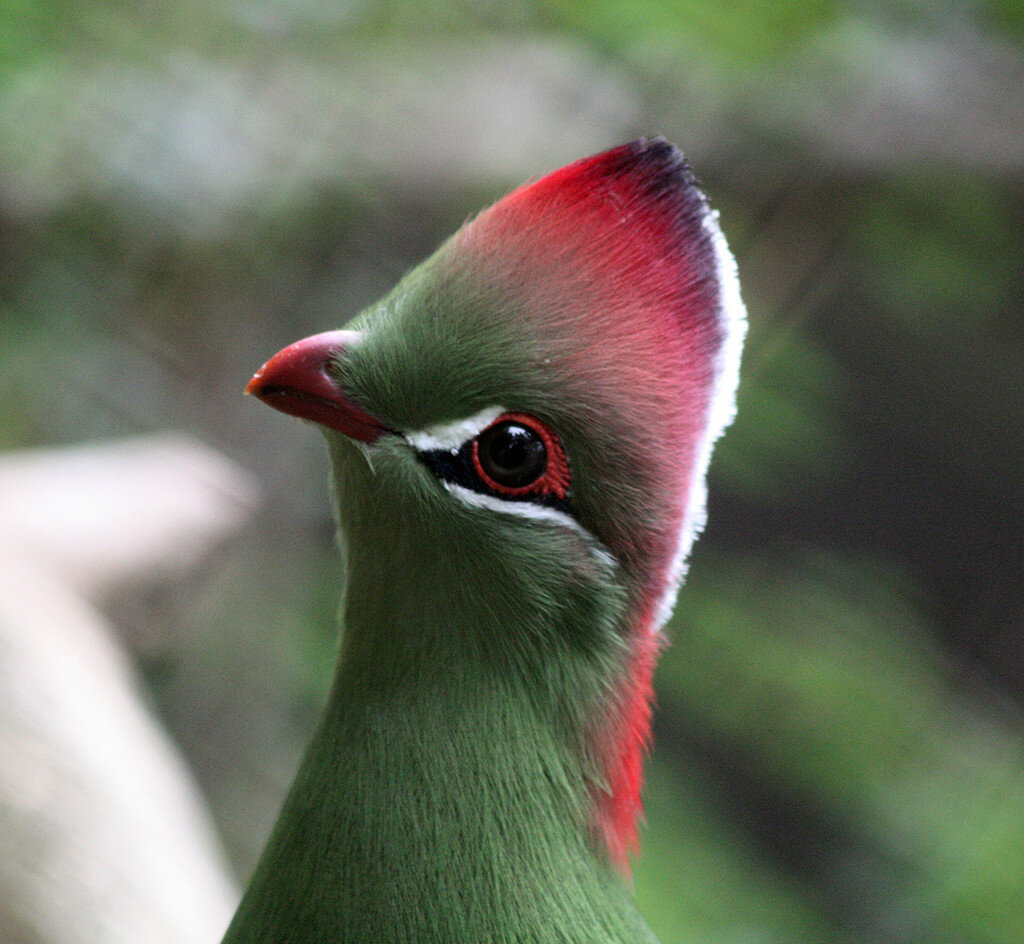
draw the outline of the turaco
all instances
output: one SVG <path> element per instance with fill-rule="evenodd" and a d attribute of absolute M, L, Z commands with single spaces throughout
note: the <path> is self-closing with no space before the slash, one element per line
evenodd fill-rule
<path fill-rule="evenodd" d="M 635 141 L 570 165 L 516 190 L 470 221 L 348 328 L 299 340 L 270 359 L 251 380 L 247 391 L 281 411 L 318 423 L 327 438 L 345 576 L 339 661 L 328 703 L 224 944 L 634 944 L 655 940 L 632 901 L 627 874 L 640 806 L 641 764 L 649 729 L 652 670 L 691 545 L 704 520 L 705 476 L 712 445 L 732 418 L 745 319 L 733 262 L 716 220 L 679 151 L 660 139 Z"/>

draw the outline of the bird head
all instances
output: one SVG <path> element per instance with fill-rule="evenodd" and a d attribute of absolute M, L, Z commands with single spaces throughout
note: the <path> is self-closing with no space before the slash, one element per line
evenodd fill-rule
<path fill-rule="evenodd" d="M 247 390 L 280 410 L 320 424 L 328 438 L 347 573 L 342 664 L 382 690 L 428 676 L 461 678 L 462 667 L 526 680 L 555 717 L 570 703 L 584 706 L 568 727 L 583 740 L 594 800 L 594 822 L 614 861 L 624 861 L 634 842 L 642 751 L 648 734 L 651 671 L 692 540 L 704 522 L 705 474 L 713 443 L 732 418 L 745 319 L 732 260 L 716 220 L 679 152 L 662 140 L 638 141 L 574 163 L 512 193 L 475 217 L 347 328 L 300 340 L 273 357 L 254 377 Z"/>

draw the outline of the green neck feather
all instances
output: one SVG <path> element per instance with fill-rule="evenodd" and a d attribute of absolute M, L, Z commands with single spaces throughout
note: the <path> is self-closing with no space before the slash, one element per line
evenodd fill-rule
<path fill-rule="evenodd" d="M 654 941 L 633 906 L 627 886 L 594 840 L 591 817 L 597 770 L 591 746 L 628 655 L 617 624 L 626 605 L 602 564 L 571 541 L 552 533 L 539 545 L 519 521 L 498 515 L 488 522 L 471 509 L 431 508 L 441 497 L 425 469 L 400 446 L 375 450 L 372 470 L 352 445 L 331 439 L 348 572 L 341 657 L 329 704 L 225 942 L 320 944 L 559 942 L 592 944 Z"/>
<path fill-rule="evenodd" d="M 582 825 L 577 798 L 582 786 L 566 752 L 521 695 L 496 682 L 491 687 L 463 686 L 455 698 L 442 689 L 352 704 L 336 696 L 311 746 L 270 842 L 226 941 L 320 944 L 348 942 L 588 942 L 645 941 L 643 928 L 620 877 L 596 856 Z"/>

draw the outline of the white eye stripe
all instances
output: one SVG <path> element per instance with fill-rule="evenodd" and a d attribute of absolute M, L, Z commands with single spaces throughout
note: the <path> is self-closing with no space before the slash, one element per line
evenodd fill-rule
<path fill-rule="evenodd" d="M 570 515 L 558 509 L 526 500 L 507 500 L 498 496 L 471 489 L 441 477 L 441 484 L 452 495 L 466 505 L 537 522 L 545 522 L 569 529 L 582 537 L 594 558 L 607 568 L 614 569 L 618 566 L 616 559 L 595 537 Z M 457 453 L 466 442 L 475 438 L 508 410 L 501 406 L 492 406 L 464 419 L 447 424 L 436 424 L 422 430 L 406 432 L 402 436 L 411 446 L 421 452 L 446 451 Z"/>
<path fill-rule="evenodd" d="M 452 495 L 467 505 L 535 521 L 552 523 L 569 529 L 583 537 L 591 553 L 597 560 L 610 569 L 614 569 L 619 565 L 612 554 L 587 530 L 569 515 L 557 509 L 524 501 L 505 500 L 495 496 L 478 492 L 444 480 L 443 485 Z"/>
<path fill-rule="evenodd" d="M 455 452 L 459 450 L 463 444 L 477 436 L 500 416 L 508 411 L 502 406 L 491 406 L 469 417 L 446 424 L 437 424 L 427 427 L 422 430 L 405 432 L 403 436 L 408 443 L 420 452 L 445 450 Z"/>

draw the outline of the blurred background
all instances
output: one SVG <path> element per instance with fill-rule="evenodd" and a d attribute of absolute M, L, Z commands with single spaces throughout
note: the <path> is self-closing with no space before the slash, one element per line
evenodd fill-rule
<path fill-rule="evenodd" d="M 249 375 L 272 353 L 299 336 L 342 325 L 477 210 L 527 178 L 639 135 L 663 134 L 688 153 L 736 254 L 751 322 L 735 424 L 719 446 L 711 470 L 709 527 L 696 547 L 658 678 L 658 706 L 636 889 L 643 910 L 665 943 L 1021 944 L 1024 928 L 1024 13 L 1018 0 L 779 0 L 509 0 L 177 0 L 5 0 L 0 11 L 0 450 L 0 550 L 8 573 L 29 559 L 13 519 L 37 536 L 34 574 L 51 574 L 39 597 L 50 605 L 70 579 L 50 549 L 83 519 L 75 566 L 88 571 L 134 528 L 160 547 L 129 553 L 104 581 L 74 585 L 122 654 L 118 680 L 160 739 L 197 831 L 219 896 L 192 940 L 211 940 L 261 846 L 325 695 L 332 669 L 340 566 L 333 548 L 323 444 L 315 432 L 240 396 Z M 63 749 L 37 753 L 0 807 L 0 931 L 10 944 L 73 938 L 45 915 L 60 908 L 67 873 L 40 869 L 63 839 L 48 825 L 29 856 L 17 824 L 58 795 L 40 788 Z M 52 681 L 54 704 L 37 704 L 34 676 L 74 657 L 63 645 L 25 670 L 0 669 L 0 685 L 19 685 L 18 730 L 38 728 L 47 712 L 71 716 L 88 680 Z M 149 523 L 166 496 L 202 541 Z M 117 735 L 89 714 L 75 748 Z M 114 941 L 115 932 L 74 917 L 79 941 Z M 132 758 L 107 756 L 92 771 L 117 781 Z M 71 625 L 33 609 L 41 641 Z M 1 630 L 29 584 L 8 582 Z M 83 453 L 98 463 L 87 476 L 74 463 Z"/>

